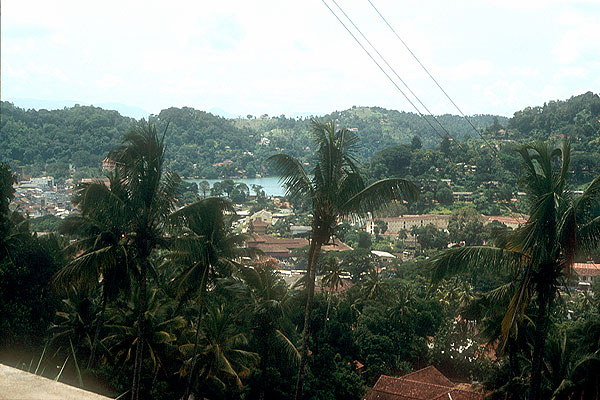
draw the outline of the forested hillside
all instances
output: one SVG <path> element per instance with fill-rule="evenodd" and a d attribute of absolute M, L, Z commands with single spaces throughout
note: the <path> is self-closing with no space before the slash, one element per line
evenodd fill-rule
<path fill-rule="evenodd" d="M 229 120 L 192 108 L 167 108 L 151 119 L 163 128 L 169 123 L 166 139 L 167 145 L 167 157 L 171 168 L 185 176 L 202 176 L 210 178 L 229 176 L 251 176 L 263 172 L 261 163 L 267 156 L 277 151 L 286 151 L 306 161 L 311 153 L 308 126 L 309 119 L 296 119 L 283 116 L 236 119 Z M 86 175 L 97 173 L 105 153 L 117 144 L 117 138 L 135 121 L 118 113 L 91 106 L 77 106 L 60 110 L 23 110 L 7 102 L 2 102 L 2 146 L 0 158 L 15 166 L 24 166 L 29 173 L 36 175 L 46 172 L 59 177 L 67 177 L 69 164 L 76 170 L 84 170 Z M 364 161 L 372 157 L 374 153 L 391 145 L 410 142 L 414 135 L 420 137 L 425 147 L 437 145 L 439 138 L 418 115 L 379 108 L 360 107 L 325 115 L 324 120 L 336 118 L 341 126 L 356 128 L 362 141 L 359 155 Z M 468 124 L 458 116 L 444 115 L 439 119 L 456 138 L 469 135 Z M 494 116 L 476 116 L 472 119 L 481 129 L 491 125 Z M 501 116 L 499 121 L 506 122 Z"/>
<path fill-rule="evenodd" d="M 185 107 L 167 109 L 150 118 L 163 130 L 169 122 L 166 139 L 168 165 L 181 175 L 211 178 L 245 176 L 250 177 L 271 172 L 263 169 L 262 161 L 273 153 L 283 151 L 309 163 L 312 152 L 307 119 L 261 116 L 236 119 L 225 119 L 206 112 Z M 2 101 L 1 137 L 0 160 L 6 161 L 14 167 L 24 166 L 27 173 L 35 175 L 46 173 L 62 179 L 69 176 L 69 165 L 78 177 L 98 175 L 102 159 L 109 149 L 115 146 L 119 138 L 135 121 L 116 112 L 89 106 L 77 106 L 60 110 L 24 110 Z M 487 138 L 500 146 L 512 141 L 543 140 L 558 140 L 564 136 L 573 140 L 575 172 L 587 176 L 598 167 L 598 153 L 600 149 L 600 97 L 589 92 L 564 101 L 552 101 L 541 107 L 530 107 L 516 112 L 510 120 L 504 117 L 489 115 L 470 116 L 472 122 Z M 374 107 L 355 107 L 320 117 L 324 120 L 336 118 L 340 126 L 356 130 L 362 143 L 358 155 L 360 163 L 367 165 L 375 154 L 391 146 L 411 143 L 414 137 L 418 137 L 424 149 L 439 149 L 441 139 L 422 118 L 415 114 Z M 438 119 L 452 137 L 475 148 L 483 144 L 464 118 L 452 115 L 442 115 Z M 461 162 L 476 164 L 477 152 L 472 152 L 473 157 L 461 156 Z M 445 135 L 436 122 L 431 122 L 441 134 Z"/>

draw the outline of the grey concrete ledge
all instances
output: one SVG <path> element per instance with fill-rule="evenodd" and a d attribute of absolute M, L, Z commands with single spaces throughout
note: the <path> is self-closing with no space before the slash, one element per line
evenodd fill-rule
<path fill-rule="evenodd" d="M 11 367 L 0 364 L 0 400 L 111 400 L 107 397 L 103 396 L 81 389 L 58 382 Z"/>

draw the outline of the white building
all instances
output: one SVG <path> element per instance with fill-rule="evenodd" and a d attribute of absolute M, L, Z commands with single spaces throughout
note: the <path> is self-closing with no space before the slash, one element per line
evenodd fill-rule
<path fill-rule="evenodd" d="M 54 178 L 51 176 L 42 176 L 44 177 L 31 178 L 30 183 L 35 186 L 46 190 L 49 189 L 53 189 L 55 185 L 54 184 Z"/>

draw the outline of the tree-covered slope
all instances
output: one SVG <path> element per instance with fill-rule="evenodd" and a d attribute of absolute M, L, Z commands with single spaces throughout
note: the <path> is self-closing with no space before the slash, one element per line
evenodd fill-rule
<path fill-rule="evenodd" d="M 570 139 L 575 150 L 600 153 L 600 95 L 589 92 L 577 96 L 574 96 L 567 100 L 550 101 L 542 106 L 532 107 L 527 107 L 521 111 L 517 111 L 509 121 L 507 129 L 507 136 L 516 140 L 530 140 L 534 139 L 545 140 L 566 137 Z"/>
<path fill-rule="evenodd" d="M 185 107 L 166 109 L 150 118 L 162 129 L 169 123 L 166 139 L 168 165 L 183 176 L 218 177 L 251 176 L 265 172 L 261 162 L 271 154 L 282 151 L 295 156 L 304 162 L 309 162 L 312 152 L 308 118 L 269 117 L 265 115 L 257 118 L 227 119 L 202 111 Z M 60 110 L 25 110 L 2 101 L 0 131 L 0 160 L 9 162 L 13 167 L 24 166 L 27 172 L 38 175 L 44 172 L 59 177 L 68 177 L 69 164 L 82 176 L 100 173 L 101 162 L 110 149 L 118 144 L 122 135 L 135 121 L 116 112 L 95 107 L 77 106 Z M 584 175 L 600 151 L 600 97 L 589 92 L 563 101 L 552 101 L 540 107 L 528 107 L 515 113 L 511 119 L 490 115 L 477 115 L 469 117 L 474 126 L 491 140 L 500 141 L 513 140 L 517 141 L 559 139 L 564 136 L 573 140 L 574 160 L 585 160 L 584 165 L 574 165 L 575 169 Z M 359 160 L 365 164 L 378 152 L 390 146 L 410 143 L 415 136 L 419 137 L 424 148 L 439 148 L 440 136 L 417 114 L 384 109 L 379 107 L 354 107 L 347 110 L 337 111 L 319 118 L 325 120 L 336 119 L 339 126 L 356 130 L 360 140 Z M 456 115 L 442 115 L 437 118 L 451 136 L 459 140 L 480 140 L 466 120 Z M 442 136 L 447 135 L 434 121 L 430 121 Z"/>
<path fill-rule="evenodd" d="M 15 166 L 27 166 L 30 173 L 38 174 L 47 169 L 49 173 L 58 175 L 62 171 L 68 172 L 69 163 L 77 168 L 98 167 L 109 150 L 119 143 L 123 134 L 136 120 L 122 116 L 117 112 L 89 106 L 77 106 L 60 110 L 24 110 L 2 101 L 1 110 L 0 137 L 0 160 L 7 161 Z"/>

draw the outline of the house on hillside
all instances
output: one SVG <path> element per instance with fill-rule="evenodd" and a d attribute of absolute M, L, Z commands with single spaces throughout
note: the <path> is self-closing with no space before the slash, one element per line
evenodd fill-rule
<path fill-rule="evenodd" d="M 430 366 L 398 378 L 382 375 L 380 377 L 374 386 L 363 398 L 363 400 L 454 400 L 484 400 L 484 394 L 473 389 L 470 385 L 460 384 L 456 384 L 451 381 L 433 366 Z"/>
<path fill-rule="evenodd" d="M 589 263 L 574 263 L 572 267 L 573 273 L 572 286 L 576 287 L 582 290 L 586 290 L 590 288 L 594 281 L 600 277 L 600 264 L 588 262 Z"/>
<path fill-rule="evenodd" d="M 371 254 L 372 254 L 377 257 L 380 262 L 382 265 L 386 265 L 392 262 L 396 259 L 396 256 L 388 252 L 384 251 L 371 250 Z"/>
<path fill-rule="evenodd" d="M 380 220 L 386 222 L 387 226 L 387 231 L 383 234 L 397 235 L 402 230 L 409 231 L 414 227 L 421 227 L 433 224 L 438 229 L 447 229 L 450 215 L 421 214 L 423 215 L 403 215 L 398 217 L 384 218 L 376 218 L 376 220 Z M 366 223 L 366 231 L 371 234 L 374 234 L 374 229 L 376 225 L 374 219 L 369 219 Z"/>
<path fill-rule="evenodd" d="M 304 238 L 282 238 L 258 234 L 254 234 L 251 241 L 250 239 L 246 244 L 246 246 L 256 248 L 262 251 L 265 255 L 265 256 L 274 258 L 280 261 L 284 264 L 292 260 L 292 251 L 309 245 L 309 241 Z M 321 248 L 324 251 L 342 251 L 351 250 L 353 248 L 336 239 Z"/>
<path fill-rule="evenodd" d="M 267 210 L 260 210 L 252 215 L 251 217 L 250 215 L 250 221 L 252 222 L 258 219 L 259 219 L 265 222 L 270 225 L 271 224 L 272 224 L 273 217 L 273 213 Z"/>
<path fill-rule="evenodd" d="M 256 219 L 251 221 L 250 224 L 250 229 L 251 233 L 261 235 L 265 235 L 267 232 L 267 228 L 269 224 L 263 220 L 259 218 Z"/>

